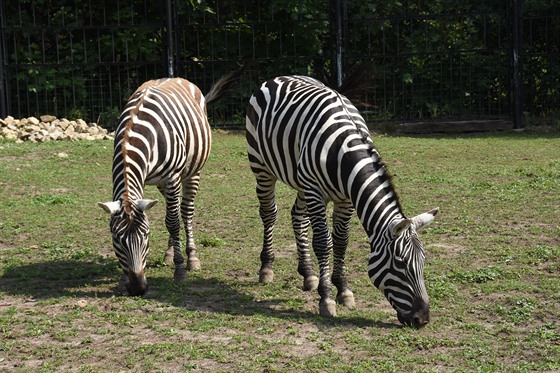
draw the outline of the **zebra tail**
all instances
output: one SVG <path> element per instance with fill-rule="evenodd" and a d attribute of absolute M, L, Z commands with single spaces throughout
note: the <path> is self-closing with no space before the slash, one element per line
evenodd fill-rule
<path fill-rule="evenodd" d="M 234 89 L 238 86 L 241 77 L 249 65 L 245 64 L 243 66 L 231 72 L 224 75 L 217 81 L 213 84 L 209 91 L 205 96 L 206 103 L 209 104 L 219 100 L 226 96 Z"/>
<path fill-rule="evenodd" d="M 374 88 L 375 86 L 373 81 L 373 77 L 371 73 L 371 68 L 372 60 L 366 60 L 361 63 L 346 77 L 344 79 L 342 83 L 336 90 L 345 96 L 351 101 L 357 104 L 369 106 L 362 101 L 364 92 Z"/>

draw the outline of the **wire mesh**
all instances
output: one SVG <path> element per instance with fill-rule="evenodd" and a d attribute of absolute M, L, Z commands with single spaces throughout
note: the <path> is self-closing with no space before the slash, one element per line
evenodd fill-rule
<path fill-rule="evenodd" d="M 221 0 L 194 2 L 169 1 L 172 20 L 165 20 L 166 1 L 133 0 L 106 2 L 66 0 L 48 1 L 15 0 L 2 3 L 0 100 L 7 114 L 19 117 L 47 114 L 85 118 L 111 128 L 129 95 L 144 81 L 167 76 L 168 50 L 172 52 L 175 75 L 190 79 L 206 93 L 219 77 L 248 61 L 252 63 L 236 92 L 208 109 L 214 126 L 241 126 L 249 96 L 264 81 L 275 76 L 289 74 L 311 75 L 336 88 L 337 60 L 336 41 L 341 40 L 342 73 L 348 75 L 365 61 L 369 61 L 367 75 L 370 85 L 353 98 L 369 121 L 394 121 L 455 119 L 510 118 L 512 110 L 511 13 L 506 5 L 454 3 L 446 10 L 436 9 L 437 3 L 404 2 L 402 7 L 390 8 L 390 3 L 376 3 L 347 0 L 316 2 L 310 0 L 288 1 Z M 523 20 L 524 110 L 529 116 L 558 118 L 560 77 L 560 6 L 550 5 L 527 10 Z M 333 19 L 338 16 L 342 17 L 341 34 L 336 34 Z M 168 49 L 168 23 L 171 27 L 173 45 Z"/>

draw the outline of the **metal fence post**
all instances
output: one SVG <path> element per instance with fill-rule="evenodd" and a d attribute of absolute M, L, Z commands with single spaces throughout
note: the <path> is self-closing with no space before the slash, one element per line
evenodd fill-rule
<path fill-rule="evenodd" d="M 170 78 L 174 77 L 174 53 L 172 31 L 172 26 L 173 22 L 172 13 L 172 5 L 171 0 L 166 0 L 166 44 L 167 42 L 166 48 L 167 54 L 166 58 L 167 68 L 167 74 Z"/>
<path fill-rule="evenodd" d="M 513 130 L 517 131 L 521 131 L 524 129 L 523 118 L 523 81 L 522 38 L 523 29 L 522 8 L 522 0 L 512 0 L 511 4 L 512 8 L 512 47 L 513 69 Z"/>
<path fill-rule="evenodd" d="M 341 86 L 344 78 L 343 63 L 343 48 L 342 41 L 343 37 L 342 32 L 342 19 L 341 0 L 335 0 L 330 2 L 331 6 L 335 8 L 330 10 L 334 17 L 334 22 L 335 26 L 334 30 L 335 36 L 335 56 L 336 76 L 336 83 L 339 88 Z"/>
<path fill-rule="evenodd" d="M 5 55 L 5 29 L 6 23 L 5 16 L 4 1 L 0 0 L 0 118 L 7 118 L 7 107 L 8 97 L 5 74 L 4 66 L 5 62 L 4 53 Z"/>

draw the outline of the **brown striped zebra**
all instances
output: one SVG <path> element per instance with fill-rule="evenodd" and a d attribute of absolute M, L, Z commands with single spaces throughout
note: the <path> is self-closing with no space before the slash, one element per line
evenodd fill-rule
<path fill-rule="evenodd" d="M 153 80 L 144 83 L 132 94 L 121 115 L 115 134 L 112 174 L 113 182 L 113 201 L 97 204 L 111 214 L 110 225 L 114 250 L 123 271 L 123 280 L 129 295 L 144 295 L 149 287 L 144 272 L 148 250 L 149 223 L 146 213 L 158 201 L 143 198 L 145 185 L 156 185 L 166 201 L 165 225 L 169 233 L 168 255 L 172 255 L 174 264 L 174 280 L 179 283 L 187 278 L 181 249 L 179 213 L 182 218 L 186 232 L 187 270 L 200 268 L 200 262 L 197 257 L 192 224 L 194 212 L 194 200 L 199 188 L 200 172 L 209 156 L 211 148 L 211 130 L 207 118 L 206 105 L 219 99 L 239 78 L 244 69 L 239 69 L 219 79 L 205 97 L 196 85 L 183 78 L 172 78 Z"/>
<path fill-rule="evenodd" d="M 249 162 L 256 179 L 261 218 L 264 226 L 264 233 L 259 282 L 270 282 L 273 278 L 273 232 L 278 212 L 275 200 L 275 183 L 279 180 L 297 190 L 297 197 L 292 209 L 292 224 L 296 239 L 299 260 L 298 271 L 303 277 L 305 290 L 317 289 L 320 295 L 319 310 L 322 316 L 336 316 L 336 308 L 332 293 L 334 283 L 338 291 L 336 301 L 348 307 L 354 307 L 354 296 L 348 285 L 345 262 L 350 220 L 355 210 L 368 236 L 370 245 L 368 273 L 373 284 L 380 289 L 396 311 L 399 320 L 404 324 L 420 327 L 429 322 L 429 302 L 423 278 L 424 250 L 416 232 L 432 221 L 438 212 L 437 208 L 412 218 L 405 217 L 387 170 L 371 138 L 364 120 L 354 105 L 344 96 L 314 79 L 303 76 L 281 76 L 265 82 L 252 96 L 247 110 L 246 129 Z M 312 246 L 320 267 L 319 279 L 314 273 L 309 250 L 308 229 L 310 224 L 313 232 Z M 332 235 L 328 227 L 326 208 L 328 202 L 334 202 Z M 334 256 L 332 277 L 330 271 L 330 253 Z"/>

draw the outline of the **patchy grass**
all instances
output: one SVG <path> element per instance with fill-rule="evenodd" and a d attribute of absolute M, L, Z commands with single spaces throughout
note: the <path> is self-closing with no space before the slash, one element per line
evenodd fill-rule
<path fill-rule="evenodd" d="M 318 294 L 301 292 L 302 281 L 296 271 L 296 255 L 289 213 L 295 194 L 285 186 L 278 187 L 280 214 L 275 236 L 277 251 L 274 282 L 265 286 L 257 283 L 262 232 L 253 180 L 246 160 L 243 134 L 215 131 L 213 152 L 205 169 L 196 203 L 195 230 L 202 270 L 189 273 L 188 283 L 177 287 L 172 280 L 172 271 L 162 260 L 167 241 L 163 203 L 150 210 L 152 229 L 147 274 L 151 289 L 143 299 L 123 296 L 116 287 L 120 274 L 108 231 L 108 217 L 95 203 L 111 199 L 111 142 L 56 142 L 41 144 L 0 143 L 0 370 L 53 372 L 144 371 L 395 371 L 508 371 L 519 372 L 560 370 L 560 264 L 560 198 L 560 141 L 557 134 L 506 133 L 463 137 L 373 137 L 393 175 L 405 212 L 411 216 L 440 205 L 441 214 L 421 235 L 427 250 L 425 281 L 431 298 L 432 322 L 420 331 L 401 327 L 386 300 L 367 278 L 367 240 L 356 217 L 352 222 L 348 270 L 357 305 L 353 311 L 338 307 L 339 316 L 329 321 L 318 316 Z M 155 188 L 149 187 L 145 196 L 162 200 Z"/>

